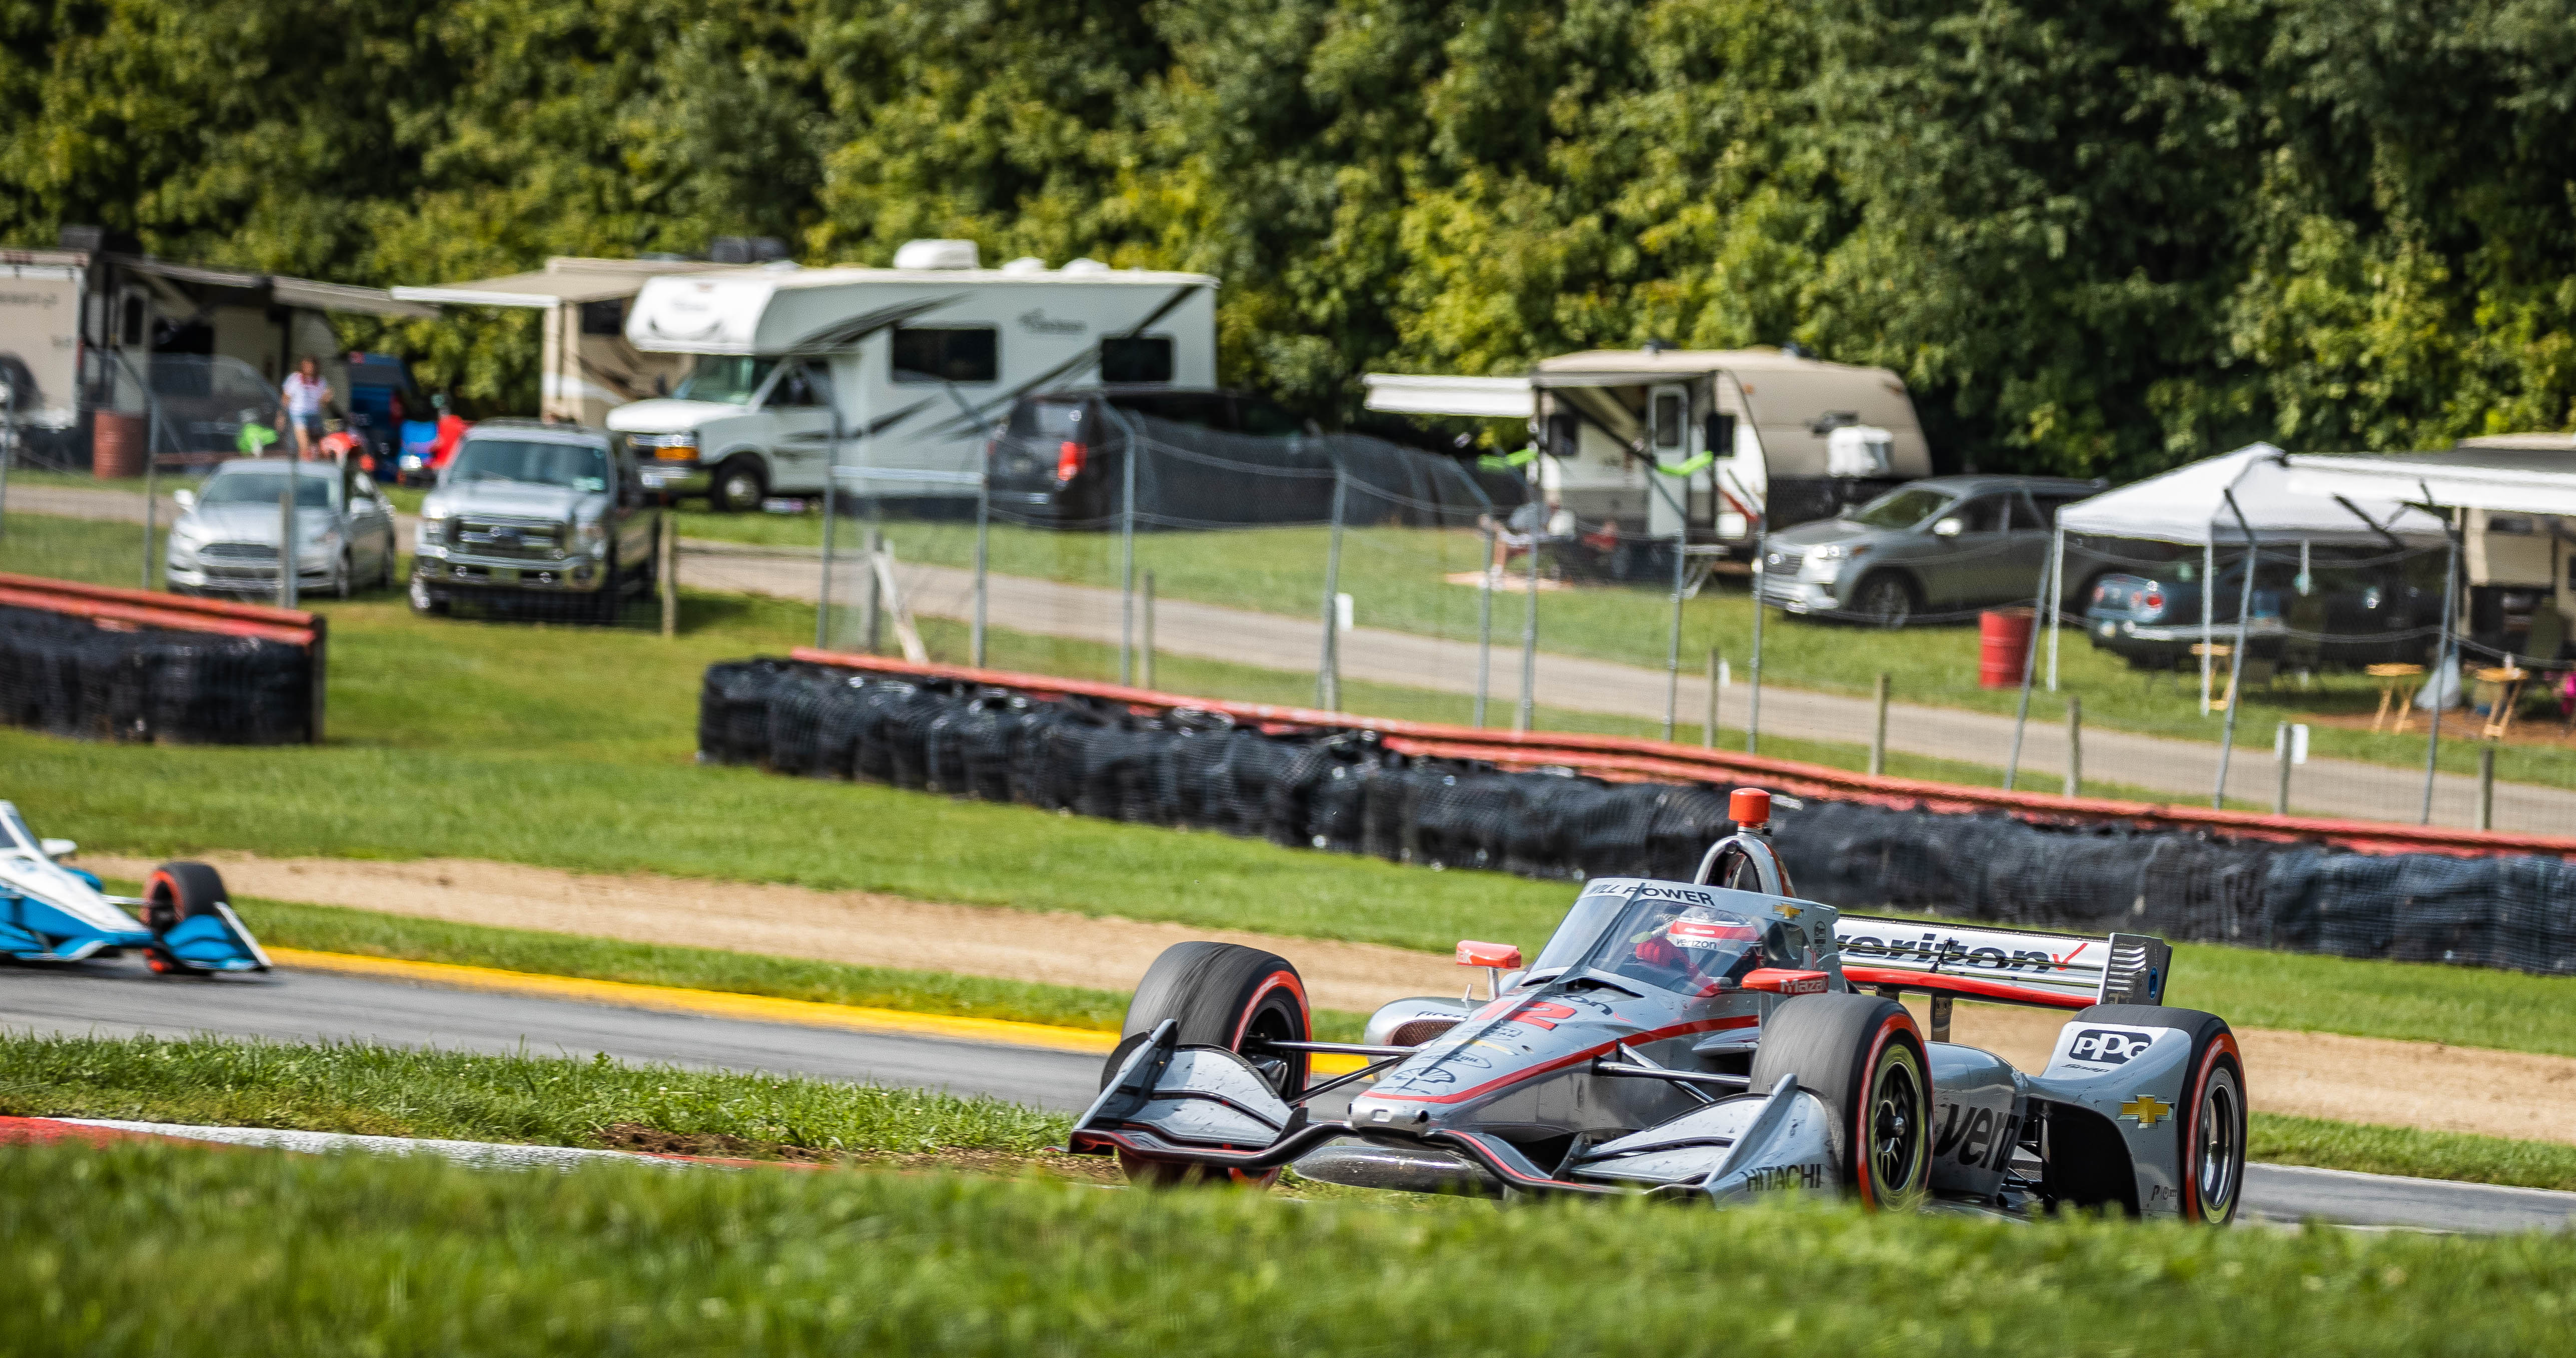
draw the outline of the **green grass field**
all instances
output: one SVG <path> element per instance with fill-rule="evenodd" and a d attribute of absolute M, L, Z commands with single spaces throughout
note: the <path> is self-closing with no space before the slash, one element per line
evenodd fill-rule
<path fill-rule="evenodd" d="M 609 1164 L 568 1173 L 475 1171 L 432 1161 L 140 1147 L 0 1152 L 0 1304 L 13 1317 L 11 1351 L 26 1354 L 691 1354 L 1674 1354 L 1956 1353 L 2154 1355 L 2543 1353 L 2563 1345 L 2576 1283 L 2576 1242 L 2549 1236 L 2494 1238 L 2160 1227 L 2073 1220 L 2032 1226 L 1790 1203 L 1714 1213 L 1645 1205 L 1422 1203 L 1410 1211 L 1357 1202 L 1282 1203 L 1249 1194 L 1108 1192 L 1072 1184 L 869 1172 L 681 1173 Z"/>

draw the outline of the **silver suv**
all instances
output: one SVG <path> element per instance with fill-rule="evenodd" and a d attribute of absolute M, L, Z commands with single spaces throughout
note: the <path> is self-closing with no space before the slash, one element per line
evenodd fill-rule
<path fill-rule="evenodd" d="M 2040 582 L 2059 509 L 2100 492 L 2104 483 L 2027 476 L 1963 475 L 1917 480 L 1830 519 L 1803 523 L 1765 537 L 1759 581 L 1762 602 L 1796 613 L 1846 618 L 1884 627 L 1965 617 L 1985 605 L 2030 601 Z"/>
<path fill-rule="evenodd" d="M 490 419 L 472 427 L 422 505 L 409 595 L 415 612 L 444 613 L 455 599 L 553 603 L 552 611 L 613 623 L 626 597 L 652 586 L 659 512 L 648 507 L 635 463 L 609 432 L 584 426 Z"/>

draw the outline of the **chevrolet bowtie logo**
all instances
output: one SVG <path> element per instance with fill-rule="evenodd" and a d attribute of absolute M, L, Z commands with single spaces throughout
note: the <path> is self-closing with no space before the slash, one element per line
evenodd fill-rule
<path fill-rule="evenodd" d="M 2141 1128 L 2150 1128 L 2173 1112 L 2172 1107 L 2150 1094 L 2142 1094 L 2135 1099 L 2120 1106 L 2120 1114 L 2124 1117 L 2134 1117 Z"/>

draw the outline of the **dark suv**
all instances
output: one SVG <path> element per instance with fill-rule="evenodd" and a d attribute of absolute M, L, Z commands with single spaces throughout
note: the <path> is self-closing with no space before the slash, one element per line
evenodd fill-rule
<path fill-rule="evenodd" d="M 991 449 L 990 494 L 997 512 L 1055 527 L 1104 526 L 1120 512 L 1129 431 L 1178 449 L 1182 456 L 1150 458 L 1140 466 L 1139 512 L 1199 524 L 1303 522 L 1330 516 L 1331 458 L 1315 425 L 1262 398 L 1232 391 L 1114 385 L 1031 395 L 1018 400 Z M 1273 469 L 1285 475 L 1264 478 L 1250 468 Z"/>

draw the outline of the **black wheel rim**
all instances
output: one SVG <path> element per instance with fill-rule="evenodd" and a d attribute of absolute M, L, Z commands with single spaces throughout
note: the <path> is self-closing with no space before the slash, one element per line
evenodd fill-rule
<path fill-rule="evenodd" d="M 1294 1053 L 1275 1050 L 1268 1045 L 1272 1041 L 1306 1041 L 1294 1014 L 1274 1001 L 1264 1003 L 1245 1026 L 1240 1052 L 1268 1084 L 1283 1098 L 1293 1097 L 1299 1091 L 1289 1086 L 1298 1082 L 1299 1063 Z"/>
<path fill-rule="evenodd" d="M 2238 1090 L 2232 1071 L 2223 1067 L 2213 1072 L 2203 1089 L 2200 1102 L 2193 1172 L 2203 1220 L 2224 1220 L 2229 1215 L 2237 1185 L 2242 1111 Z"/>
<path fill-rule="evenodd" d="M 1921 1086 L 1912 1064 L 1893 1052 L 1883 1065 L 1873 1093 L 1870 1112 L 1869 1167 L 1881 1192 L 1900 1193 L 1912 1187 L 1913 1170 L 1919 1158 L 1924 1119 L 1921 1110 Z"/>

